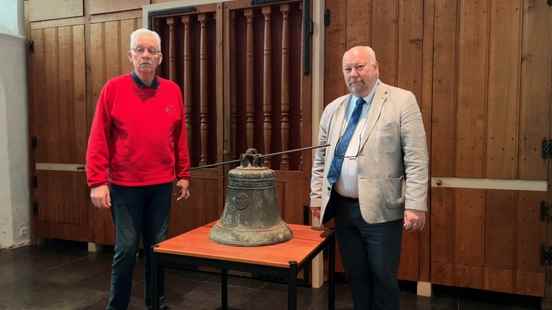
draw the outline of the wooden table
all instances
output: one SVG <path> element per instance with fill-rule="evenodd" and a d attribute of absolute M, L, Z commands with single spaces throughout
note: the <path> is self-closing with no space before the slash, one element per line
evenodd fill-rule
<path fill-rule="evenodd" d="M 236 270 L 250 272 L 269 272 L 281 275 L 288 278 L 288 309 L 297 309 L 297 277 L 299 272 L 312 261 L 314 257 L 322 251 L 327 251 L 329 255 L 328 294 L 328 309 L 335 310 L 335 237 L 332 231 L 325 237 L 320 237 L 321 231 L 314 230 L 309 226 L 288 224 L 293 233 L 293 238 L 289 241 L 277 244 L 257 247 L 238 247 L 219 244 L 209 239 L 209 230 L 215 223 L 211 223 L 162 242 L 154 246 L 154 253 L 152 261 L 153 266 L 153 309 L 159 309 L 158 273 L 167 267 L 176 268 L 183 265 L 218 267 L 221 271 L 221 297 L 222 309 L 228 309 L 227 284 L 228 270 Z"/>

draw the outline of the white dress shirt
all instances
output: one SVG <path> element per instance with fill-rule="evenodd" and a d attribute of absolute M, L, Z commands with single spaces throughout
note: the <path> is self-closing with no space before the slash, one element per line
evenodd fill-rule
<path fill-rule="evenodd" d="M 370 109 L 377 85 L 379 84 L 379 80 L 378 80 L 368 95 L 369 96 L 363 97 L 365 102 L 361 114 L 360 118 L 354 133 L 349 143 L 343 162 L 341 173 L 337 180 L 334 188 L 338 194 L 345 197 L 358 198 L 357 160 L 357 157 L 360 150 L 360 142 L 365 131 L 367 116 Z M 348 124 L 348 122 L 354 109 L 355 104 L 358 97 L 352 95 L 347 104 L 346 119 Z M 340 133 L 343 134 L 347 124 L 345 124 Z"/>

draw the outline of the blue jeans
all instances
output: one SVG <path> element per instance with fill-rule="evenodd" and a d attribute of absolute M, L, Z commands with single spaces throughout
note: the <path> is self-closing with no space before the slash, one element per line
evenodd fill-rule
<path fill-rule="evenodd" d="M 150 186 L 130 187 L 111 185 L 112 216 L 116 234 L 115 248 L 112 266 L 111 289 L 109 302 L 106 309 L 111 310 L 123 310 L 128 308 L 131 291 L 133 270 L 136 262 L 136 258 L 140 237 L 143 241 L 145 257 L 145 296 L 146 308 L 151 306 L 152 283 L 151 279 L 152 275 L 151 269 L 152 245 L 165 240 L 168 232 L 169 214 L 171 203 L 172 183 Z M 163 277 L 161 273 L 160 278 L 161 284 L 159 288 L 160 296 L 164 296 Z"/>
<path fill-rule="evenodd" d="M 400 306 L 400 291 L 397 278 L 400 256 L 403 220 L 372 224 L 366 223 L 361 214 L 358 199 L 345 198 L 332 191 L 330 207 L 334 208 L 335 216 L 336 234 L 345 269 L 350 277 L 354 306 L 354 310 L 398 310 Z"/>

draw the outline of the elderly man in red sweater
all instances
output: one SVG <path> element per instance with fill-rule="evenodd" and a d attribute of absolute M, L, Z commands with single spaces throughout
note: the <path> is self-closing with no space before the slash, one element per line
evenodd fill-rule
<path fill-rule="evenodd" d="M 110 208 L 116 232 L 115 250 L 112 267 L 111 292 L 107 309 L 127 309 L 130 297 L 133 271 L 139 241 L 142 236 L 145 253 L 145 292 L 146 306 L 151 307 L 151 246 L 166 239 L 173 182 L 176 178 L 177 199 L 187 199 L 189 195 L 189 169 L 190 165 L 184 107 L 180 89 L 176 83 L 156 76 L 156 69 L 162 61 L 160 36 L 156 33 L 146 29 L 138 29 L 131 34 L 130 41 L 129 59 L 133 66 L 133 72 L 109 80 L 103 88 L 98 100 L 88 143 L 86 158 L 87 183 L 91 189 L 91 199 L 94 206 L 100 208 Z M 163 287 L 159 289 L 163 297 Z"/>

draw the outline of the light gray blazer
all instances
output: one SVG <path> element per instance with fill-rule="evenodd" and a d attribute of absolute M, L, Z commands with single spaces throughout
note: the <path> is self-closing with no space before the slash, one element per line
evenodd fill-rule
<path fill-rule="evenodd" d="M 360 210 L 365 221 L 369 223 L 378 223 L 402 219 L 405 209 L 427 211 L 428 171 L 428 154 L 422 116 L 415 97 L 412 92 L 388 85 L 380 82 L 376 89 L 372 104 L 368 113 L 365 130 L 362 137 L 358 159 L 358 186 Z M 350 94 L 335 99 L 325 109 L 320 120 L 319 144 L 330 144 L 330 147 L 316 149 L 313 160 L 310 201 L 310 207 L 321 207 L 320 215 L 322 220 L 327 206 L 331 190 L 326 177 L 334 155 L 336 144 L 344 129 L 345 115 Z"/>

